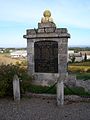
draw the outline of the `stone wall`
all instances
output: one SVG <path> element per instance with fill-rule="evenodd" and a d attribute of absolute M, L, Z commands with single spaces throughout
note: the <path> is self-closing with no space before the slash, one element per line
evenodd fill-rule
<path fill-rule="evenodd" d="M 76 82 L 76 86 L 81 87 L 83 87 L 84 88 L 86 92 L 90 92 L 90 80 L 84 80 L 86 81 L 82 80 L 77 80 Z"/>
<path fill-rule="evenodd" d="M 68 75 L 68 73 L 64 83 L 69 87 L 76 87 L 76 83 L 77 79 L 76 81 L 76 75 Z"/>
<path fill-rule="evenodd" d="M 90 92 L 90 80 L 78 80 L 76 79 L 76 75 L 67 75 L 67 76 L 64 82 L 69 88 L 72 87 L 80 87 L 84 88 L 86 92 Z"/>

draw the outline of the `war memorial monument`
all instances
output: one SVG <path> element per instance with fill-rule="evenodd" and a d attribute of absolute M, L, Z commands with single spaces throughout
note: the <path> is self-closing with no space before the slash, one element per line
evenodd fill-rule
<path fill-rule="evenodd" d="M 51 13 L 49 10 L 45 10 L 43 14 L 43 16 L 40 23 L 38 23 L 38 28 L 36 29 L 29 29 L 26 31 L 26 35 L 23 37 L 27 39 L 27 54 L 28 68 L 28 72 L 29 74 L 34 76 L 32 83 L 36 85 L 43 85 L 43 86 L 47 85 L 51 85 L 56 81 L 60 74 L 60 79 L 64 78 L 65 75 L 66 77 L 67 71 L 67 60 L 68 42 L 68 38 L 70 38 L 70 34 L 68 33 L 67 28 L 57 28 L 55 23 L 54 23 L 52 18 L 51 17 Z"/>

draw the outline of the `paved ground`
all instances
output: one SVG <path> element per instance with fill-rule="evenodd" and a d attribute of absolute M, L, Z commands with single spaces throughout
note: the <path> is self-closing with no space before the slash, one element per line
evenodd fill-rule
<path fill-rule="evenodd" d="M 13 100 L 9 99 L 0 99 L 0 120 L 90 120 L 90 103 L 72 103 L 72 104 L 70 103 L 66 104 L 66 102 L 64 106 L 58 107 L 56 105 L 56 100 L 52 99 L 54 100 L 50 100 L 39 98 L 23 98 L 19 104 L 16 104 Z"/>

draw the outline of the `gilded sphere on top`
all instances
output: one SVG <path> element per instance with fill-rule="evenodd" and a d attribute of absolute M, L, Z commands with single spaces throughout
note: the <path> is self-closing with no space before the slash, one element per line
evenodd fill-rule
<path fill-rule="evenodd" d="M 50 17 L 51 16 L 51 12 L 49 10 L 45 10 L 43 14 L 45 18 L 46 17 Z"/>

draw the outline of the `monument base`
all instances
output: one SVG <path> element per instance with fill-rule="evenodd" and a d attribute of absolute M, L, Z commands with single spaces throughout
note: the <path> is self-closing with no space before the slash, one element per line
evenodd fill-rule
<path fill-rule="evenodd" d="M 34 75 L 34 79 L 32 80 L 32 84 L 37 85 L 46 86 L 50 86 L 54 84 L 57 80 L 59 76 L 59 74 L 57 73 L 35 73 Z"/>

